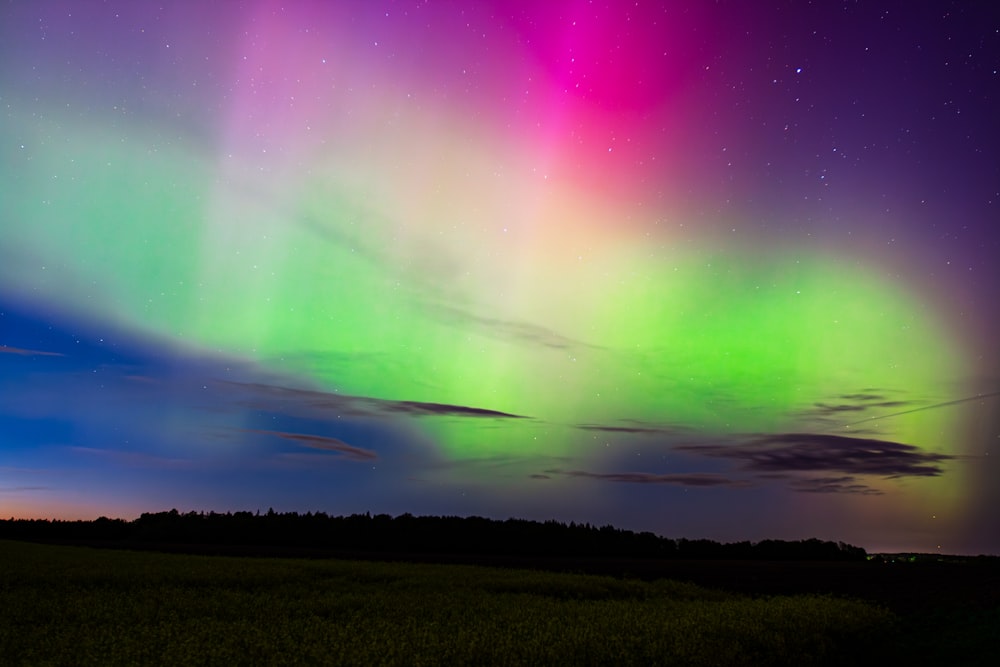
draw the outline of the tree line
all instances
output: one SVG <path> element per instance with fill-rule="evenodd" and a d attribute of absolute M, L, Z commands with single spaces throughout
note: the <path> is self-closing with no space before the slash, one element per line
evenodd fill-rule
<path fill-rule="evenodd" d="M 623 558 L 858 561 L 868 558 L 865 549 L 844 543 L 809 539 L 796 541 L 770 540 L 722 543 L 706 539 L 671 539 L 652 534 L 584 523 L 514 519 L 498 520 L 480 517 L 353 514 L 348 516 L 331 516 L 323 512 L 225 512 L 179 512 L 175 510 L 144 514 L 132 521 L 102 517 L 92 521 L 75 521 L 18 519 L 0 520 L 0 539 L 115 543 L 121 545 L 206 545 L 260 547 L 287 547 L 390 554 L 433 554 L 587 558 Z"/>

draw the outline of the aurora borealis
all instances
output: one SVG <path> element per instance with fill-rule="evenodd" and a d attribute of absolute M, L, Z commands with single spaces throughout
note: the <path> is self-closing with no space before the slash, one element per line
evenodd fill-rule
<path fill-rule="evenodd" d="M 995 10 L 960 3 L 917 9 L 905 2 L 790 4 L 675 2 L 251 2 L 42 2 L 5 4 L 0 17 L 0 514 L 30 517 L 134 516 L 167 508 L 481 515 L 586 521 L 692 539 L 841 539 L 870 549 L 999 553 L 1000 275 L 1000 134 L 1000 18 Z"/>

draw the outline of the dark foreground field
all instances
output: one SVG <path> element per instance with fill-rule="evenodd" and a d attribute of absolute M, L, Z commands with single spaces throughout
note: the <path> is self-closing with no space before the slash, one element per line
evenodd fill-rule
<path fill-rule="evenodd" d="M 490 565 L 606 575 L 647 580 L 665 579 L 694 583 L 702 587 L 754 597 L 816 595 L 865 601 L 892 612 L 896 620 L 896 630 L 883 636 L 878 645 L 862 662 L 873 660 L 887 664 L 926 665 L 996 665 L 1000 655 L 1000 558 L 981 558 L 907 559 L 849 562 L 725 560 L 576 559 L 480 558 L 473 560 L 453 556 L 452 562 L 486 562 Z"/>
<path fill-rule="evenodd" d="M 994 664 L 1000 625 L 997 568 L 986 563 L 946 564 L 804 563 L 577 560 L 492 562 L 506 567 L 372 562 L 338 560 L 184 555 L 0 542 L 0 653 L 4 664 L 677 664 L 689 665 L 790 664 Z M 540 569 L 594 573 L 545 572 Z"/>
<path fill-rule="evenodd" d="M 696 583 L 705 587 L 755 596 L 772 595 L 829 595 L 867 601 L 890 610 L 898 619 L 898 633 L 883 643 L 878 653 L 886 664 L 927 665 L 995 665 L 1000 655 L 1000 558 L 915 562 L 772 562 L 750 561 L 683 561 L 618 563 L 636 576 L 668 578 Z M 614 565 L 595 563 L 588 571 L 599 572 Z"/>

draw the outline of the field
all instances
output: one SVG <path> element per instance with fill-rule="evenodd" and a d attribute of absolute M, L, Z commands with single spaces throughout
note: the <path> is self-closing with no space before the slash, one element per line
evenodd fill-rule
<path fill-rule="evenodd" d="M 651 580 L 477 566 L 369 562 L 323 559 L 259 558 L 165 554 L 0 541 L 0 655 L 8 665 L 222 664 L 475 665 L 564 664 L 793 665 L 861 663 L 898 638 L 897 615 L 871 603 L 826 595 L 746 596 L 664 579 Z"/>

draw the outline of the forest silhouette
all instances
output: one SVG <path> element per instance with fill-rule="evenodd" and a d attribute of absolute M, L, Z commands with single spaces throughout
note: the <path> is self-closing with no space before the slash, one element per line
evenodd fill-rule
<path fill-rule="evenodd" d="M 840 542 L 823 541 L 815 538 L 796 541 L 772 540 L 722 543 L 706 539 L 670 539 L 647 532 L 635 532 L 606 525 L 600 527 L 584 523 L 514 519 L 498 520 L 479 517 L 352 514 L 348 516 L 331 516 L 323 512 L 225 512 L 179 512 L 175 510 L 143 514 L 133 521 L 101 517 L 92 521 L 70 521 L 39 519 L 0 519 L 0 539 L 74 542 L 151 548 L 178 545 L 260 548 L 271 547 L 342 551 L 397 555 L 421 554 L 434 555 L 672 559 L 862 561 L 868 557 L 865 549 Z"/>

